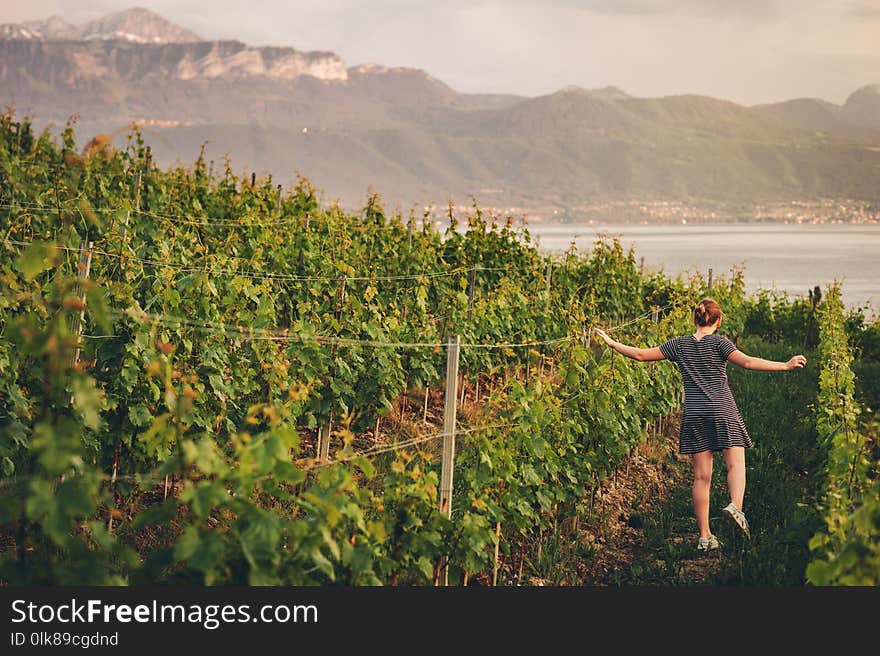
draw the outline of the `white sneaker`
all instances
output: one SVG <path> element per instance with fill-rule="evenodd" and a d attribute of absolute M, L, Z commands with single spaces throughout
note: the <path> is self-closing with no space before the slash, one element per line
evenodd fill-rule
<path fill-rule="evenodd" d="M 697 547 L 697 551 L 710 551 L 715 550 L 719 548 L 720 544 L 716 537 L 714 535 L 707 537 L 700 537 L 698 543 Z"/>
<path fill-rule="evenodd" d="M 743 512 L 739 509 L 732 502 L 721 511 L 733 522 L 733 523 L 737 528 L 741 530 L 746 539 L 751 539 L 750 530 L 748 522 Z"/>

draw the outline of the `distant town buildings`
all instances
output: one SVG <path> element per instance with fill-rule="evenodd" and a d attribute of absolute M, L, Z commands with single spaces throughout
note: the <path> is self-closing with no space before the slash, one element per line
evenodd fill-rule
<path fill-rule="evenodd" d="M 825 224 L 880 224 L 880 204 L 848 199 L 822 199 L 814 200 L 728 204 L 710 201 L 646 201 L 642 200 L 598 202 L 571 207 L 548 205 L 544 207 L 478 206 L 487 217 L 524 219 L 528 222 L 576 223 L 675 224 L 740 223 Z M 438 220 L 448 211 L 448 207 L 426 206 L 427 210 Z M 474 210 L 473 204 L 453 206 L 453 211 L 461 217 Z"/>

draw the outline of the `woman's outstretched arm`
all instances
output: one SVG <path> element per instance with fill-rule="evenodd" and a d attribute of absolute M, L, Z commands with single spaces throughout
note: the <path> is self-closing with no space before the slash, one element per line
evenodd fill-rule
<path fill-rule="evenodd" d="M 625 345 L 616 341 L 611 338 L 602 330 L 597 328 L 592 328 L 593 332 L 600 336 L 606 344 L 623 355 L 632 359 L 643 362 L 662 360 L 664 356 L 659 347 L 646 348 L 641 348 Z"/>
<path fill-rule="evenodd" d="M 773 361 L 747 355 L 738 349 L 729 354 L 728 360 L 733 363 L 743 368 L 758 371 L 788 371 L 799 368 L 803 368 L 808 360 L 802 355 L 796 355 L 786 362 Z"/>

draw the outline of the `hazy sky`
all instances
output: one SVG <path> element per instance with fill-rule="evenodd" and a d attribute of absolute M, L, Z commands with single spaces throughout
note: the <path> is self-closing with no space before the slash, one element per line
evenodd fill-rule
<path fill-rule="evenodd" d="M 306 50 L 330 50 L 342 55 L 349 65 L 368 63 L 422 68 L 460 91 L 507 92 L 538 96 L 571 84 L 587 87 L 615 85 L 635 95 L 706 94 L 750 104 L 807 96 L 842 102 L 850 92 L 867 83 L 880 83 L 880 0 L 301 0 L 297 1 L 183 0 L 141 0 L 137 2 L 208 38 L 237 38 L 253 45 L 287 45 Z M 56 13 L 76 24 L 132 5 L 124 0 L 0 0 L 0 23 L 40 18 Z"/>

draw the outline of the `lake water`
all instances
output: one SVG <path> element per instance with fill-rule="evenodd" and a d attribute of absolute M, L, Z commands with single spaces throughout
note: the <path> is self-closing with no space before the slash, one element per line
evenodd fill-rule
<path fill-rule="evenodd" d="M 833 225 L 739 224 L 705 225 L 590 225 L 582 224 L 546 225 L 531 223 L 528 227 L 533 236 L 540 237 L 539 246 L 544 251 L 565 251 L 574 239 L 579 250 L 588 251 L 596 237 L 602 233 L 619 237 L 625 247 L 634 246 L 637 260 L 643 256 L 646 269 L 659 270 L 674 275 L 680 272 L 700 271 L 705 276 L 711 266 L 716 274 L 728 274 L 732 266 L 743 265 L 746 289 L 773 288 L 804 296 L 817 284 L 822 286 L 836 279 L 841 280 L 844 301 L 850 305 L 863 306 L 870 303 L 869 315 L 880 311 L 880 225 L 837 224 Z"/>

